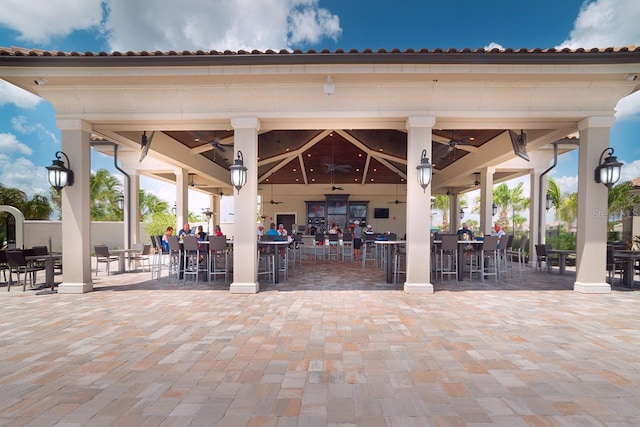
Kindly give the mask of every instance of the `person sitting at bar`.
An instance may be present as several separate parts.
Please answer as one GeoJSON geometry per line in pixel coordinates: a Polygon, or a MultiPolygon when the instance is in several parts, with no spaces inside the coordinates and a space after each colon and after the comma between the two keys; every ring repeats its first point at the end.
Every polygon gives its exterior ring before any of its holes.
{"type": "Polygon", "coordinates": [[[473,233],[470,229],[468,224],[463,222],[462,227],[462,228],[457,231],[458,240],[472,240],[473,238],[473,233]]]}
{"type": "Polygon", "coordinates": [[[493,236],[498,236],[499,239],[503,236],[505,235],[504,229],[503,231],[498,223],[495,223],[494,227],[494,231],[490,234],[493,236]]]}
{"type": "Polygon", "coordinates": [[[224,235],[221,230],[221,227],[219,225],[215,225],[214,228],[213,235],[218,236],[222,236],[224,235]]]}
{"type": "Polygon", "coordinates": [[[203,226],[201,225],[200,224],[197,228],[197,232],[196,235],[198,239],[198,240],[202,241],[205,240],[206,236],[206,234],[203,230],[203,226]]]}
{"type": "Polygon", "coordinates": [[[267,233],[268,236],[279,236],[278,230],[277,229],[275,223],[270,223],[270,228],[267,233]]]}
{"type": "Polygon", "coordinates": [[[173,227],[170,226],[166,228],[166,232],[165,233],[162,237],[162,243],[161,241],[162,247],[164,252],[168,253],[169,252],[169,248],[168,237],[172,236],[173,231],[173,227]]]}

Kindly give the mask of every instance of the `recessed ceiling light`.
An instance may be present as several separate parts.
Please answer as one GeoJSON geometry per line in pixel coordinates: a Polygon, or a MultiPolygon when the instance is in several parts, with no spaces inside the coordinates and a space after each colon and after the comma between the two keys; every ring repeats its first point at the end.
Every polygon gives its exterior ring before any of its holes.
{"type": "Polygon", "coordinates": [[[297,172],[297,169],[295,168],[292,169],[293,172],[297,172]]]}
{"type": "Polygon", "coordinates": [[[380,148],[379,151],[382,152],[383,150],[383,148],[380,148]]]}
{"type": "Polygon", "coordinates": [[[312,178],[311,181],[314,182],[315,182],[315,178],[312,178]]]}
{"type": "Polygon", "coordinates": [[[198,138],[194,138],[195,143],[196,142],[199,142],[200,139],[198,138]]]}
{"type": "Polygon", "coordinates": [[[362,157],[363,154],[362,153],[358,153],[358,157],[362,157]]]}
{"type": "Polygon", "coordinates": [[[309,171],[311,172],[314,172],[314,169],[312,168],[311,167],[309,171]]]}
{"type": "Polygon", "coordinates": [[[299,182],[299,179],[297,178],[294,180],[297,182],[299,182]]]}
{"type": "Polygon", "coordinates": [[[307,154],[307,157],[311,157],[312,156],[309,152],[309,154],[307,154]]]}
{"type": "Polygon", "coordinates": [[[358,168],[357,167],[356,172],[359,172],[361,170],[358,168]]]}
{"type": "Polygon", "coordinates": [[[372,178],[371,177],[370,182],[373,182],[375,180],[372,178]]]}
{"type": "Polygon", "coordinates": [[[267,179],[264,181],[269,182],[269,178],[265,178],[267,179]]]}
{"type": "Polygon", "coordinates": [[[377,168],[374,168],[373,171],[376,172],[377,172],[377,168]]]}

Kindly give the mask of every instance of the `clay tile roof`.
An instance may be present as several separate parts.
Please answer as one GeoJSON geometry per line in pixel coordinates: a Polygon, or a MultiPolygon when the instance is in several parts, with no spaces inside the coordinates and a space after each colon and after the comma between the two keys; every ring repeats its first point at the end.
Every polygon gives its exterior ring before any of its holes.
{"type": "Polygon", "coordinates": [[[632,182],[633,187],[640,187],[640,177],[633,179],[632,182]]]}
{"type": "Polygon", "coordinates": [[[637,62],[640,46],[622,46],[618,47],[562,49],[548,48],[519,49],[507,48],[502,49],[494,48],[488,50],[483,48],[472,49],[468,48],[436,48],[431,50],[424,48],[417,50],[410,48],[403,50],[396,48],[390,50],[382,48],[375,50],[369,48],[361,49],[337,49],[333,52],[328,49],[316,50],[311,48],[305,52],[299,49],[291,50],[282,49],[278,50],[268,49],[264,51],[256,50],[223,50],[171,51],[109,52],[87,52],[83,53],[75,52],[50,51],[15,47],[0,47],[0,59],[26,57],[35,58],[48,57],[71,58],[97,58],[132,57],[149,60],[153,58],[195,57],[192,61],[200,61],[204,59],[217,57],[224,61],[221,57],[235,57],[234,61],[244,60],[252,63],[254,57],[258,62],[260,58],[275,57],[275,61],[292,61],[294,56],[299,61],[308,61],[303,57],[321,55],[321,59],[313,59],[319,62],[325,61],[324,57],[331,57],[331,61],[344,62],[360,56],[365,57],[367,61],[374,61],[388,62],[400,60],[419,63],[434,60],[443,61],[476,60],[486,62],[489,56],[494,62],[508,61],[528,61],[534,58],[541,61],[570,60],[581,62],[598,62],[612,55],[618,61],[620,54],[633,54],[627,61],[637,62]]]}

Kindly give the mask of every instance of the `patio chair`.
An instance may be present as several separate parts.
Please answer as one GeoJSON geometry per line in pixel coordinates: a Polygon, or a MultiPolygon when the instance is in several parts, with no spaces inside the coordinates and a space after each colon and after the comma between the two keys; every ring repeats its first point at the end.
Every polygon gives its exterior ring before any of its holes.
{"type": "Polygon", "coordinates": [[[145,263],[149,271],[151,271],[151,244],[143,244],[141,251],[136,253],[132,253],[130,257],[130,264],[133,263],[137,266],[139,264],[143,272],[145,271],[145,263]]]}
{"type": "Polygon", "coordinates": [[[547,251],[547,246],[544,244],[537,244],[535,245],[537,265],[538,270],[542,270],[542,263],[544,262],[546,265],[546,272],[549,272],[551,267],[549,257],[547,251]]]}
{"type": "Polygon", "coordinates": [[[4,250],[0,250],[0,270],[2,273],[4,277],[4,281],[7,282],[7,277],[6,273],[9,269],[9,264],[8,266],[6,255],[6,251],[4,250]]]}
{"type": "Polygon", "coordinates": [[[613,286],[614,280],[616,274],[619,274],[619,278],[620,282],[622,282],[624,271],[624,267],[625,267],[623,263],[615,260],[614,253],[615,249],[613,245],[607,245],[607,257],[606,270],[608,274],[608,283],[613,286]]]}
{"type": "Polygon", "coordinates": [[[351,261],[353,261],[354,256],[353,245],[353,235],[349,232],[343,233],[342,258],[344,262],[347,257],[351,261]]]}
{"type": "Polygon", "coordinates": [[[95,271],[97,277],[99,270],[99,264],[106,264],[107,275],[110,275],[110,263],[114,261],[118,261],[119,257],[110,255],[108,247],[105,245],[96,245],[94,248],[96,259],[96,267],[95,271]]]}
{"type": "Polygon", "coordinates": [[[35,284],[36,273],[42,269],[31,265],[26,259],[25,252],[22,250],[10,250],[5,252],[9,269],[9,278],[7,291],[9,291],[12,284],[12,274],[16,272],[17,278],[17,284],[20,285],[20,275],[24,273],[23,288],[23,292],[26,291],[27,277],[28,277],[31,283],[32,288],[35,284]]]}
{"type": "Polygon", "coordinates": [[[211,276],[215,280],[216,276],[220,275],[224,276],[225,283],[227,282],[229,269],[228,253],[226,241],[226,236],[209,236],[209,246],[208,253],[209,257],[207,265],[208,269],[207,273],[208,277],[208,282],[211,282],[211,276]]]}
{"type": "Polygon", "coordinates": [[[456,234],[446,234],[442,236],[442,243],[436,255],[436,271],[440,273],[440,279],[443,280],[445,275],[449,276],[453,275],[455,277],[457,276],[458,250],[458,238],[456,234]]]}
{"type": "MultiPolygon", "coordinates": [[[[198,243],[197,237],[192,235],[183,235],[183,283],[186,282],[187,276],[194,276],[196,284],[198,283],[199,275],[202,272],[206,273],[208,270],[206,266],[206,262],[203,256],[207,254],[200,251],[200,246],[198,243]]],[[[226,239],[225,241],[225,249],[226,247],[226,239]]]]}

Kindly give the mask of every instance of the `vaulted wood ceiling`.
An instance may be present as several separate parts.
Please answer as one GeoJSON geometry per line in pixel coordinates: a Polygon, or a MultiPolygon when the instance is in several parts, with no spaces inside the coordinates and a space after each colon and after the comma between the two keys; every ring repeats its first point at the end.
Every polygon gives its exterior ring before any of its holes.
{"type": "MultiPolygon", "coordinates": [[[[406,151],[407,133],[396,130],[276,130],[262,133],[258,137],[259,169],[259,182],[278,184],[332,184],[364,183],[368,184],[385,183],[395,183],[406,176],[406,151]]],[[[442,170],[464,157],[471,151],[475,151],[505,130],[433,130],[432,160],[435,170],[442,170]]],[[[233,131],[165,131],[167,135],[189,148],[195,154],[204,156],[219,165],[228,169],[234,160],[233,131]]]]}

